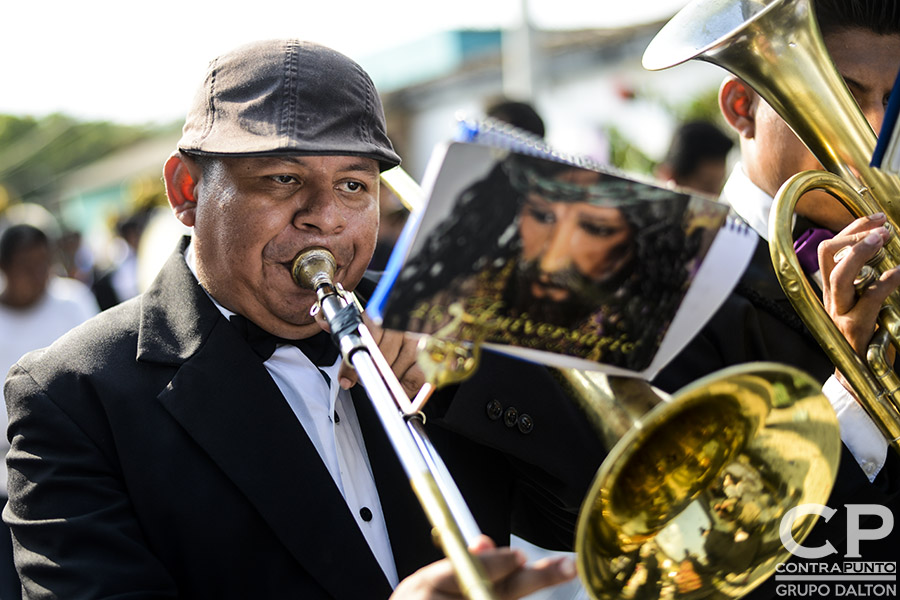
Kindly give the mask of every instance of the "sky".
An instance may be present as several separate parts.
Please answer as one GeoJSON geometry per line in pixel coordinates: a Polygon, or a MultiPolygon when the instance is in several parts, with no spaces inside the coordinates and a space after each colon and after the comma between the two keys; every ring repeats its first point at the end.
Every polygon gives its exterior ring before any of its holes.
{"type": "Polygon", "coordinates": [[[523,3],[535,27],[553,29],[621,26],[666,17],[685,4],[686,0],[397,0],[368,1],[356,0],[154,0],[147,2],[99,0],[46,0],[42,2],[8,0],[0,4],[0,113],[40,117],[58,111],[78,118],[134,124],[166,123],[180,120],[211,58],[247,41],[279,37],[295,37],[326,44],[361,62],[379,50],[402,44],[441,30],[464,28],[482,29],[512,27],[520,23],[523,3]]]}

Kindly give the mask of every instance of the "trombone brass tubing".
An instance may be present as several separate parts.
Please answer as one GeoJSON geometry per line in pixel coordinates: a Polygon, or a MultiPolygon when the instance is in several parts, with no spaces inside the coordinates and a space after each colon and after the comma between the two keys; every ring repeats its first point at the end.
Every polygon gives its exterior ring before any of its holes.
{"type": "MultiPolygon", "coordinates": [[[[826,172],[808,171],[794,176],[783,185],[773,205],[769,231],[770,239],[770,252],[775,270],[784,291],[822,348],[855,390],[860,402],[876,423],[891,447],[900,453],[900,395],[897,390],[897,376],[886,363],[883,350],[871,349],[870,354],[877,362],[870,368],[856,353],[832,321],[806,277],[793,249],[793,239],[789,228],[782,227],[781,223],[790,223],[798,200],[805,192],[816,189],[827,191],[840,200],[853,211],[858,208],[856,191],[841,178],[826,172]]],[[[896,331],[898,324],[894,317],[896,300],[892,297],[882,311],[888,318],[881,317],[884,334],[877,339],[877,343],[886,343],[889,332],[896,331]]],[[[884,264],[876,264],[876,270],[883,270],[884,264]]],[[[888,258],[882,258],[880,263],[887,262],[888,258]]]]}
{"type": "Polygon", "coordinates": [[[424,196],[418,183],[401,167],[398,166],[385,171],[381,175],[381,180],[397,197],[406,208],[412,213],[419,211],[424,205],[424,196]]]}
{"type": "MultiPolygon", "coordinates": [[[[669,399],[643,381],[569,369],[557,371],[563,383],[596,425],[600,424],[610,451],[597,474],[579,512],[576,540],[577,564],[582,581],[594,600],[609,600],[639,596],[684,599],[741,597],[771,575],[779,564],[790,558],[781,537],[782,516],[799,504],[827,502],[841,454],[837,420],[817,381],[795,368],[769,363],[751,363],[720,371],[688,386],[669,399]]],[[[816,521],[814,517],[788,524],[791,539],[800,544],[816,521]]]]}
{"type": "Polygon", "coordinates": [[[433,528],[432,533],[453,565],[461,589],[469,600],[491,600],[495,598],[491,585],[480,563],[467,549],[479,532],[476,523],[444,465],[430,443],[418,418],[406,420],[401,416],[401,403],[408,402],[398,380],[391,370],[367,328],[362,322],[360,310],[353,297],[333,281],[337,262],[326,248],[311,248],[297,255],[292,264],[292,275],[298,286],[316,291],[319,308],[332,330],[332,336],[346,360],[352,364],[367,392],[382,425],[410,481],[411,486],[433,528]]]}

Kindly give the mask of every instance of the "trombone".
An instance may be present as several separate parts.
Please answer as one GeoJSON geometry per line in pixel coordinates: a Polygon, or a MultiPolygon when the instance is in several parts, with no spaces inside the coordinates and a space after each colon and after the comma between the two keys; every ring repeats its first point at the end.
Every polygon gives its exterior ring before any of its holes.
{"type": "MultiPolygon", "coordinates": [[[[770,216],[770,250],[775,270],[784,291],[824,351],[852,385],[860,401],[895,452],[900,452],[900,379],[885,359],[888,344],[900,345],[900,305],[896,293],[887,300],[879,317],[880,328],[863,362],[831,320],[805,276],[793,250],[791,231],[792,216],[799,198],[808,191],[820,189],[832,194],[856,217],[883,211],[893,232],[900,223],[900,179],[868,165],[877,138],[828,56],[809,0],[736,0],[729,2],[694,0],[667,23],[647,48],[642,61],[646,69],[659,70],[696,58],[719,66],[742,78],[773,107],[827,170],[799,173],[784,183],[776,196],[770,216]]],[[[876,275],[900,263],[900,242],[894,234],[871,264],[876,275]]]]}

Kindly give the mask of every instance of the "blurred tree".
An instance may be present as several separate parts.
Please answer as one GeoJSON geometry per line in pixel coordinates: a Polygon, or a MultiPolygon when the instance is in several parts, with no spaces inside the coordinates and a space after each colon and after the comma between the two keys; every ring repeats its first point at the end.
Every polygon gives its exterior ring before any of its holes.
{"type": "Polygon", "coordinates": [[[714,87],[700,92],[692,99],[686,103],[668,107],[678,123],[694,120],[704,120],[709,121],[719,126],[724,130],[730,130],[721,113],[718,102],[718,88],[714,87]]]}
{"type": "Polygon", "coordinates": [[[113,151],[147,137],[155,131],[152,127],[120,125],[108,122],[84,122],[59,114],[54,114],[40,119],[0,114],[0,186],[6,189],[10,197],[10,202],[21,201],[46,204],[54,198],[55,186],[61,175],[73,169],[93,161],[113,151]]]}
{"type": "MultiPolygon", "coordinates": [[[[729,135],[733,135],[732,130],[727,124],[721,114],[718,103],[718,88],[714,87],[700,90],[688,101],[676,104],[666,97],[652,94],[640,93],[641,99],[658,105],[671,115],[673,123],[677,124],[693,120],[705,120],[714,123],[729,135]]],[[[612,165],[627,172],[651,175],[659,160],[649,156],[636,146],[615,127],[611,126],[605,129],[609,144],[610,160],[612,165]]]]}
{"type": "Polygon", "coordinates": [[[613,166],[627,173],[644,174],[650,174],[655,164],[653,160],[623,135],[619,129],[613,125],[604,129],[609,146],[609,160],[613,166]]]}

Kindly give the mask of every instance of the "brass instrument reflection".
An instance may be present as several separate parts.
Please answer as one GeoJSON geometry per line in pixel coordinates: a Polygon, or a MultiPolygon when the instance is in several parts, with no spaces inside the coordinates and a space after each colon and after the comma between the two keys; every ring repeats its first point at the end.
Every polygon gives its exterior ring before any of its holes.
{"type": "MultiPolygon", "coordinates": [[[[799,503],[824,502],[830,492],[840,450],[836,419],[814,379],[788,367],[758,363],[721,371],[700,381],[669,399],[658,397],[652,409],[643,412],[655,391],[643,382],[615,380],[596,373],[561,372],[564,379],[578,388],[577,398],[607,424],[607,435],[617,434],[608,424],[618,420],[621,435],[598,473],[580,513],[576,547],[581,575],[594,598],[738,598],[769,576],[788,556],[780,537],[781,518],[799,503]],[[634,410],[635,418],[610,418],[609,411],[625,413],[634,410]]],[[[800,540],[811,530],[814,518],[794,522],[791,535],[800,540]]]]}

